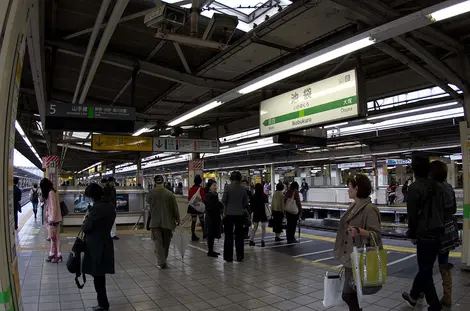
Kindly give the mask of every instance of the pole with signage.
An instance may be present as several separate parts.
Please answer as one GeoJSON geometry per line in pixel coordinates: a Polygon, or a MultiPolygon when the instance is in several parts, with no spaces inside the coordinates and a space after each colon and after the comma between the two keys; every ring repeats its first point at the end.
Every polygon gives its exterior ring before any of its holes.
{"type": "Polygon", "coordinates": [[[469,245],[470,241],[470,176],[470,130],[467,126],[467,122],[463,121],[459,124],[460,130],[460,135],[462,156],[463,178],[463,188],[464,192],[463,209],[464,209],[463,214],[463,228],[461,260],[462,262],[462,268],[466,270],[470,270],[470,249],[469,245]]]}
{"type": "MultiPolygon", "coordinates": [[[[0,116],[2,125],[0,132],[2,139],[0,150],[2,165],[0,169],[0,174],[3,179],[1,183],[0,199],[2,208],[0,210],[0,310],[18,311],[23,309],[21,300],[17,252],[15,223],[14,219],[13,170],[13,161],[15,138],[15,123],[20,89],[21,77],[23,70],[24,57],[30,24],[29,19],[37,17],[38,11],[31,8],[29,1],[21,0],[13,1],[0,1],[0,19],[2,27],[2,34],[0,38],[0,67],[2,71],[0,78],[0,116]]],[[[30,58],[34,57],[30,51],[30,58]]]]}
{"type": "Polygon", "coordinates": [[[350,71],[325,79],[280,95],[261,102],[260,109],[260,129],[261,135],[270,135],[276,133],[294,131],[333,121],[357,117],[362,110],[360,106],[362,98],[359,93],[359,84],[356,70],[350,70],[350,71]]]}
{"type": "MultiPolygon", "coordinates": [[[[202,179],[203,175],[204,165],[204,160],[200,159],[194,159],[189,161],[188,170],[189,187],[193,186],[195,176],[200,175],[202,179]]],[[[194,154],[193,157],[195,158],[194,154]]]]}

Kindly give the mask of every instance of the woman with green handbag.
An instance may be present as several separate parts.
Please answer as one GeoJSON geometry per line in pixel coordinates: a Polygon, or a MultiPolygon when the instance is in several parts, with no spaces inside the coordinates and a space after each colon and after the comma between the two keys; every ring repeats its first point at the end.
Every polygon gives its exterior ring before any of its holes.
{"type": "Polygon", "coordinates": [[[354,242],[358,245],[369,245],[372,240],[376,241],[377,247],[382,249],[381,234],[381,220],[379,210],[371,201],[370,195],[372,191],[372,187],[370,179],[364,175],[358,174],[348,180],[348,197],[354,201],[346,212],[341,218],[335,243],[334,252],[334,257],[344,265],[345,277],[342,298],[348,305],[350,311],[361,311],[358,295],[354,286],[353,271],[353,265],[351,261],[351,255],[353,251],[354,242]]]}

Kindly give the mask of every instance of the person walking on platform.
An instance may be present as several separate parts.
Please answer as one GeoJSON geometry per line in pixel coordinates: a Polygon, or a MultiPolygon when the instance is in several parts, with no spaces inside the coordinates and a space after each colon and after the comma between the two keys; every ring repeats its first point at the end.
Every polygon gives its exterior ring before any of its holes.
{"type": "MultiPolygon", "coordinates": [[[[251,212],[252,214],[251,210],[248,210],[248,214],[250,218],[250,219],[246,220],[244,224],[243,231],[244,236],[244,240],[246,240],[250,239],[249,233],[251,224],[251,212]]],[[[251,200],[252,194],[251,188],[249,185],[248,181],[244,179],[241,183],[242,185],[246,190],[248,200],[249,205],[251,200]]]]}
{"type": "Polygon", "coordinates": [[[249,245],[251,246],[255,246],[254,238],[260,222],[261,224],[262,236],[261,243],[261,247],[265,247],[265,243],[264,239],[266,234],[266,227],[268,219],[266,213],[266,206],[268,203],[268,197],[263,191],[263,185],[259,183],[255,185],[255,193],[252,197],[250,201],[250,207],[253,214],[252,223],[253,221],[253,227],[251,233],[249,245]]]}
{"type": "Polygon", "coordinates": [[[57,263],[62,260],[62,256],[60,250],[60,224],[62,221],[62,216],[60,208],[59,198],[58,194],[54,188],[52,183],[48,178],[43,178],[40,183],[41,193],[44,200],[44,208],[45,220],[48,231],[48,236],[50,239],[50,249],[48,257],[46,258],[46,262],[50,262],[57,263]]]}
{"type": "Polygon", "coordinates": [[[205,211],[205,226],[204,230],[207,237],[208,251],[207,256],[217,258],[220,254],[214,251],[214,245],[215,239],[221,239],[221,214],[223,211],[223,204],[219,200],[217,189],[217,184],[214,179],[210,179],[207,183],[205,191],[204,201],[206,210],[205,211]]]}
{"type": "MultiPolygon", "coordinates": [[[[438,256],[438,263],[443,285],[443,296],[440,301],[442,306],[449,308],[452,306],[452,272],[453,264],[449,262],[449,255],[450,251],[455,249],[458,244],[458,228],[453,228],[452,232],[444,237],[438,256]]],[[[432,161],[430,167],[430,177],[437,182],[443,187],[445,196],[444,215],[444,220],[445,224],[454,224],[454,215],[457,211],[456,199],[455,192],[451,185],[446,182],[447,178],[447,165],[441,161],[432,161]]]]}
{"type": "Polygon", "coordinates": [[[34,183],[33,187],[30,191],[30,195],[29,197],[33,207],[33,211],[35,219],[37,219],[38,203],[39,205],[40,190],[37,183],[34,183]]]}
{"type": "Polygon", "coordinates": [[[305,179],[303,179],[301,185],[301,189],[300,191],[302,195],[302,201],[305,202],[307,201],[308,192],[309,188],[309,186],[305,179]]]}
{"type": "Polygon", "coordinates": [[[13,188],[14,200],[14,214],[15,230],[19,229],[18,228],[18,213],[22,213],[21,204],[22,192],[18,185],[19,181],[19,177],[14,177],[13,180],[14,184],[13,188]]]}
{"type": "Polygon", "coordinates": [[[273,228],[273,232],[276,234],[275,241],[278,242],[284,240],[280,237],[283,230],[282,223],[284,218],[285,208],[285,197],[283,192],[284,188],[284,184],[280,182],[276,186],[276,190],[273,196],[272,201],[272,206],[273,228]]]}
{"type": "Polygon", "coordinates": [[[413,156],[412,161],[412,169],[417,180],[410,185],[408,192],[407,210],[408,218],[408,229],[407,236],[416,244],[417,250],[418,272],[415,277],[410,293],[406,292],[402,294],[403,298],[410,307],[415,307],[419,298],[421,293],[425,294],[426,300],[429,305],[428,311],[440,311],[442,307],[435,289],[433,277],[433,268],[441,246],[441,239],[444,234],[444,219],[445,191],[441,184],[429,178],[430,168],[429,158],[425,156],[413,156]]]}
{"type": "MultiPolygon", "coordinates": [[[[115,208],[116,210],[117,204],[115,182],[114,176],[113,178],[112,176],[106,179],[103,179],[102,184],[104,181],[104,185],[103,189],[104,195],[103,194],[104,199],[107,199],[115,208]]],[[[114,240],[119,240],[119,238],[116,234],[117,232],[117,228],[116,223],[115,221],[110,232],[111,238],[114,240]]]]}
{"type": "Polygon", "coordinates": [[[224,244],[224,260],[227,262],[233,262],[233,253],[234,235],[235,237],[235,244],[237,260],[238,262],[242,262],[244,258],[244,244],[243,227],[248,211],[248,199],[246,189],[241,184],[242,177],[239,171],[233,171],[230,176],[231,184],[227,186],[224,192],[222,201],[225,207],[224,230],[225,235],[224,244]]]}
{"type": "Polygon", "coordinates": [[[406,203],[407,202],[408,192],[409,184],[409,180],[406,180],[402,187],[402,191],[401,189],[403,196],[403,203],[406,203]]]}
{"type": "MultiPolygon", "coordinates": [[[[190,205],[188,205],[187,213],[191,215],[191,223],[192,241],[195,242],[199,241],[200,239],[196,234],[196,228],[197,220],[199,217],[200,224],[203,231],[204,231],[204,213],[198,211],[190,205]]],[[[189,189],[188,198],[189,202],[194,195],[199,192],[202,201],[204,201],[204,190],[201,185],[203,180],[199,174],[194,177],[194,185],[189,189]]],[[[203,239],[206,238],[203,232],[203,239]]]]}
{"type": "Polygon", "coordinates": [[[93,205],[86,215],[82,227],[86,249],[83,261],[83,273],[93,276],[94,280],[94,285],[97,296],[98,305],[92,308],[95,311],[105,311],[109,310],[109,304],[106,289],[106,274],[115,274],[114,245],[109,233],[116,217],[116,211],[114,206],[108,199],[103,197],[104,192],[101,186],[95,183],[91,183],[85,190],[85,196],[89,198],[93,203],[93,205]]]}
{"type": "Polygon", "coordinates": [[[353,250],[353,245],[369,245],[372,240],[376,242],[380,248],[382,248],[381,229],[381,222],[380,213],[378,209],[371,201],[370,195],[372,190],[372,185],[370,180],[366,175],[358,174],[348,180],[348,197],[354,201],[343,215],[340,220],[334,247],[334,257],[341,262],[345,270],[344,284],[343,288],[342,297],[349,307],[349,311],[360,311],[357,293],[354,288],[350,286],[353,276],[353,272],[350,257],[353,250]]]}
{"type": "Polygon", "coordinates": [[[302,207],[300,198],[299,193],[299,184],[295,181],[290,184],[290,188],[287,191],[285,195],[285,202],[287,207],[288,200],[294,200],[297,207],[297,213],[295,214],[286,209],[287,228],[286,233],[287,239],[287,243],[291,244],[292,243],[299,243],[295,238],[295,234],[297,226],[297,223],[302,213],[302,207]]]}
{"type": "Polygon", "coordinates": [[[147,194],[146,201],[150,207],[150,218],[149,227],[151,230],[151,238],[154,242],[155,248],[154,250],[157,256],[157,262],[160,269],[166,269],[167,265],[167,260],[171,239],[176,225],[180,223],[180,217],[175,195],[164,187],[164,178],[160,175],[154,176],[155,188],[147,194]]]}

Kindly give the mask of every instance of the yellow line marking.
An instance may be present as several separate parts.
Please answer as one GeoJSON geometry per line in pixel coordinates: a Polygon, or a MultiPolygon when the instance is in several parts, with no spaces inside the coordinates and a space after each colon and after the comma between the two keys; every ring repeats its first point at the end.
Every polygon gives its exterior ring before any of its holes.
{"type": "Polygon", "coordinates": [[[313,262],[313,261],[301,258],[296,258],[295,261],[299,262],[320,268],[330,270],[334,270],[338,271],[342,268],[340,267],[334,266],[326,264],[319,262],[313,262]]]}
{"type": "MultiPolygon", "coordinates": [[[[416,248],[397,246],[388,245],[384,245],[384,249],[389,251],[393,251],[406,253],[410,253],[415,254],[416,252],[416,248]]],[[[314,235],[303,233],[301,233],[301,237],[307,238],[310,239],[323,241],[335,243],[335,238],[322,236],[314,235]]],[[[461,252],[450,252],[450,257],[455,258],[461,258],[461,252]]]]}

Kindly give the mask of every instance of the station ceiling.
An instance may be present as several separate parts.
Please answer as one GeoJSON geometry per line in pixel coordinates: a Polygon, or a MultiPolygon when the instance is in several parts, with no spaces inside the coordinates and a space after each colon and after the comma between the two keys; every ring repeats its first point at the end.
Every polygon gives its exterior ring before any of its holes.
{"type": "MultiPolygon", "coordinates": [[[[131,0],[127,5],[106,49],[86,98],[86,103],[136,107],[140,127],[151,121],[160,124],[164,134],[166,122],[224,92],[313,52],[363,31],[443,1],[429,0],[381,0],[375,1],[355,0],[300,0],[283,7],[247,33],[241,30],[234,31],[226,49],[222,51],[179,44],[155,38],[155,30],[144,25],[144,13],[155,7],[155,1],[131,0]],[[133,73],[137,73],[134,88],[131,84],[133,73]]],[[[440,86],[455,100],[462,96],[448,87],[450,83],[460,88],[468,82],[462,72],[461,57],[468,51],[470,22],[468,14],[417,30],[324,64],[242,97],[190,120],[185,124],[205,127],[185,131],[192,137],[214,138],[258,127],[260,101],[355,67],[361,67],[365,76],[367,101],[431,86],[440,86]]],[[[49,0],[41,8],[40,26],[42,39],[46,101],[66,104],[72,102],[92,29],[100,9],[101,1],[90,0],[74,1],[49,0]]],[[[28,49],[22,77],[18,115],[18,120],[41,156],[48,155],[51,141],[59,144],[58,154],[69,143],[62,169],[75,171],[102,160],[116,164],[134,160],[140,155],[133,153],[98,153],[89,149],[87,137],[64,140],[62,132],[43,133],[38,124],[40,120],[28,49]]],[[[427,127],[420,126],[378,132],[374,135],[365,134],[347,139],[361,140],[369,146],[435,139],[458,139],[458,126],[454,121],[427,127]]],[[[201,15],[198,20],[198,36],[201,37],[210,19],[201,15]]],[[[190,23],[188,22],[176,32],[182,35],[190,35],[190,23]]],[[[298,150],[279,148],[281,154],[299,154],[298,150]]],[[[110,17],[113,6],[119,2],[112,0],[104,20],[110,17]]],[[[24,149],[20,138],[15,145],[24,149]]],[[[102,26],[97,41],[104,35],[102,26]]],[[[278,2],[266,1],[267,6],[278,2]]],[[[33,161],[35,156],[24,154],[33,161]]]]}

